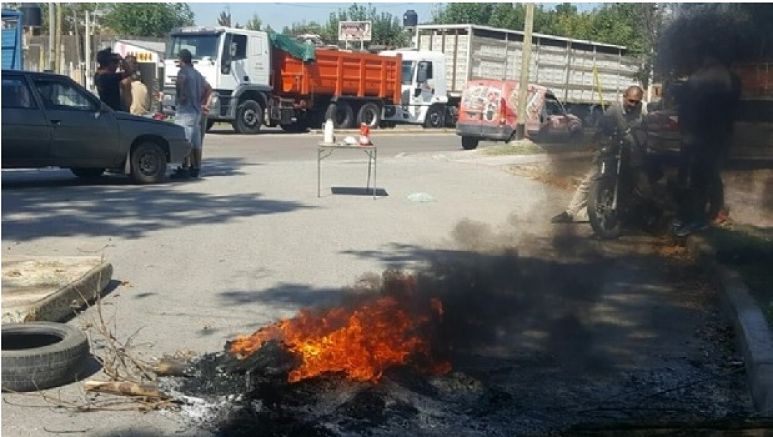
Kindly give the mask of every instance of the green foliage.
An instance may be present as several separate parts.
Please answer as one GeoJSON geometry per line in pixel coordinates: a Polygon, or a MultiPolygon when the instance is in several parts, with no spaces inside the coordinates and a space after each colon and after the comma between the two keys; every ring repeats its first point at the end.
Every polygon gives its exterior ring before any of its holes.
{"type": "Polygon", "coordinates": [[[164,37],[175,27],[194,25],[193,14],[189,6],[184,3],[112,3],[106,5],[107,14],[104,18],[105,24],[121,35],[156,37],[164,37]]]}
{"type": "Polygon", "coordinates": [[[257,14],[253,14],[252,18],[250,18],[247,22],[244,27],[246,30],[250,30],[257,31],[262,30],[262,21],[258,15],[257,14]]]}

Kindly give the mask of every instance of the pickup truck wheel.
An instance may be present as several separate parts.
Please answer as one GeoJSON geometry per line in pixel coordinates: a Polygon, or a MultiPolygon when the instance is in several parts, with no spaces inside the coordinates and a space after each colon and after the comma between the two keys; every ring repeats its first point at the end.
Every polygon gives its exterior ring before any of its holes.
{"type": "Polygon", "coordinates": [[[464,150],[473,150],[477,148],[479,142],[479,138],[463,136],[462,139],[462,146],[464,150]]]}
{"type": "Polygon", "coordinates": [[[429,108],[425,118],[425,122],[424,126],[428,128],[440,128],[445,127],[445,113],[446,111],[444,107],[440,105],[434,105],[429,108]]]}
{"type": "Polygon", "coordinates": [[[104,168],[71,168],[70,171],[76,176],[80,178],[87,179],[92,179],[96,178],[100,176],[104,173],[104,168]]]}
{"type": "Polygon", "coordinates": [[[339,102],[330,104],[327,109],[325,115],[325,119],[332,119],[336,128],[353,128],[354,116],[353,109],[349,103],[340,100],[339,102]]]}
{"type": "Polygon", "coordinates": [[[381,119],[381,108],[376,103],[369,102],[362,105],[358,112],[357,119],[357,125],[364,123],[371,128],[375,128],[379,126],[381,119]]]}
{"type": "Polygon", "coordinates": [[[160,145],[152,142],[146,142],[138,145],[134,148],[131,154],[131,173],[132,177],[136,183],[143,184],[157,183],[163,180],[166,172],[167,160],[166,153],[160,145]]]}
{"type": "Polygon", "coordinates": [[[263,109],[259,103],[253,100],[246,100],[237,107],[236,118],[233,123],[233,127],[238,133],[245,134],[255,134],[260,131],[263,117],[263,109]]]}

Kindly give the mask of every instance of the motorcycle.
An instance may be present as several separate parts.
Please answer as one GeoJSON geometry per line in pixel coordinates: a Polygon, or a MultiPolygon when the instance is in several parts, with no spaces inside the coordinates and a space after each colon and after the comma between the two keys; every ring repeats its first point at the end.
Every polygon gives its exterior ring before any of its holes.
{"type": "MultiPolygon", "coordinates": [[[[661,219],[662,213],[651,199],[644,197],[637,186],[637,175],[631,165],[631,147],[638,147],[638,145],[629,146],[619,134],[605,139],[598,155],[596,164],[599,168],[598,175],[593,182],[590,188],[587,210],[591,226],[597,236],[603,239],[614,239],[619,237],[624,226],[632,224],[638,224],[645,228],[652,227],[661,219]]],[[[652,174],[657,172],[649,171],[646,176],[652,186],[652,174]]],[[[638,135],[632,135],[636,139],[638,135]]]]}

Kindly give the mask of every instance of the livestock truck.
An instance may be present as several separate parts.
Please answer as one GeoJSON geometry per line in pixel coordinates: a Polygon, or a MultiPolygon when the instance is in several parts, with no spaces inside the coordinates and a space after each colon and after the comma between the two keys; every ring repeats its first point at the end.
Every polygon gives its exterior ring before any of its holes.
{"type": "Polygon", "coordinates": [[[328,118],[334,119],[337,127],[353,127],[363,122],[371,126],[380,124],[384,106],[399,103],[401,88],[401,58],[397,56],[381,56],[368,53],[326,49],[297,42],[288,37],[264,32],[222,27],[185,27],[171,32],[165,63],[163,107],[166,113],[173,114],[175,107],[175,81],[179,66],[177,55],[181,49],[191,50],[194,67],[208,80],[214,90],[208,121],[209,125],[217,121],[230,122],[237,132],[247,134],[257,133],[262,125],[281,126],[285,131],[300,132],[312,127],[318,127],[328,118]]]}
{"type": "MultiPolygon", "coordinates": [[[[385,120],[421,124],[438,127],[456,120],[462,94],[468,81],[475,79],[508,80],[519,80],[524,32],[469,24],[418,25],[414,39],[415,50],[381,52],[386,55],[403,55],[403,90],[401,104],[394,113],[385,113],[385,120]]],[[[629,55],[626,47],[622,46],[534,33],[529,73],[529,82],[551,89],[557,98],[563,101],[569,111],[579,115],[587,115],[592,108],[617,100],[624,89],[637,82],[634,75],[638,72],[637,59],[629,55]]]]}

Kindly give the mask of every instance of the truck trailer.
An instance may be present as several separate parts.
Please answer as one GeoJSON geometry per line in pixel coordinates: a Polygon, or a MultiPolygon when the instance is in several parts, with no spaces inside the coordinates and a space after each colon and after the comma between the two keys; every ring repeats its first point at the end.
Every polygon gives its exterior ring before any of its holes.
{"type": "MultiPolygon", "coordinates": [[[[417,25],[412,56],[406,51],[385,52],[391,55],[403,53],[403,108],[396,120],[411,123],[421,123],[431,126],[456,120],[462,94],[468,82],[473,79],[519,80],[524,32],[469,24],[417,25]],[[429,70],[433,86],[427,86],[419,81],[409,82],[406,76],[423,70],[429,70]],[[440,113],[443,120],[427,121],[440,113]]],[[[639,83],[635,78],[638,68],[637,58],[630,55],[626,47],[622,46],[534,33],[528,82],[550,88],[572,113],[583,113],[593,106],[600,106],[617,99],[628,86],[639,83]]]]}

